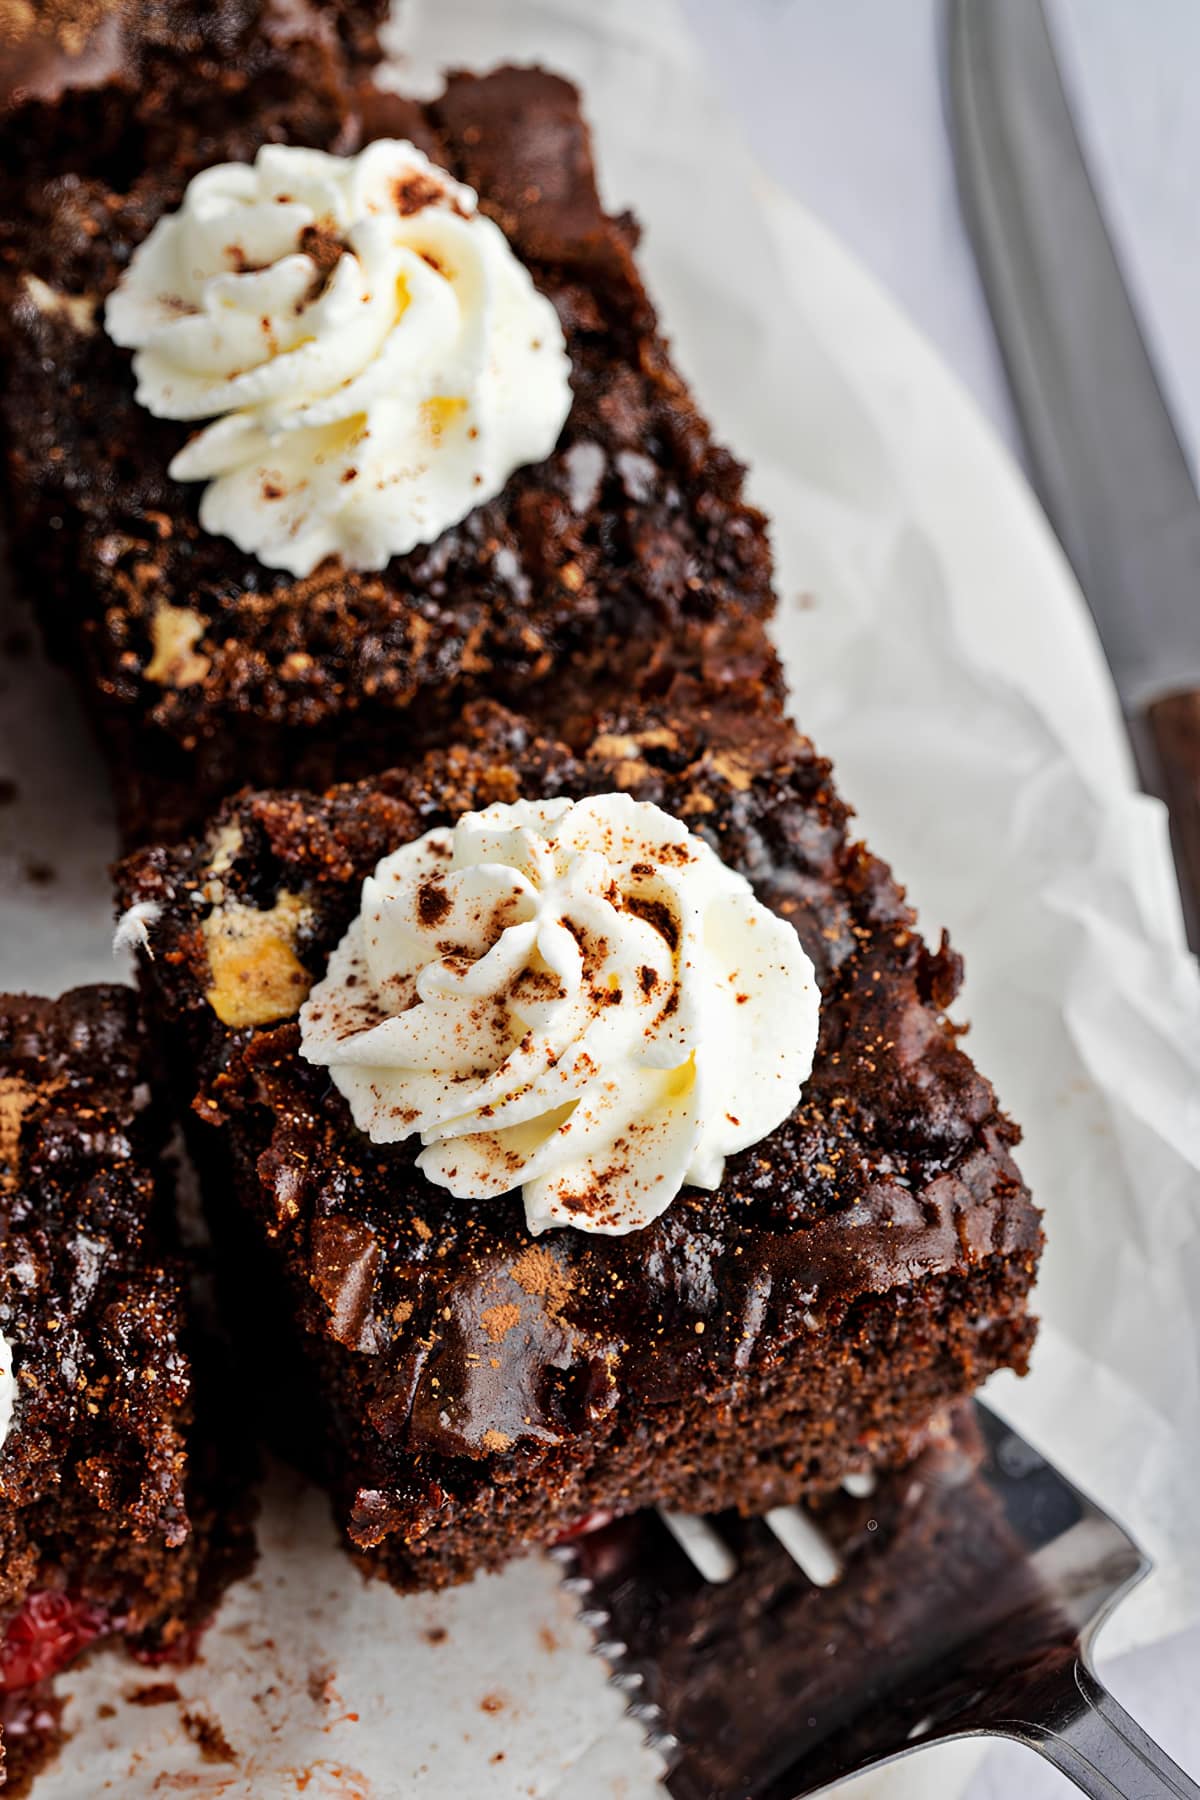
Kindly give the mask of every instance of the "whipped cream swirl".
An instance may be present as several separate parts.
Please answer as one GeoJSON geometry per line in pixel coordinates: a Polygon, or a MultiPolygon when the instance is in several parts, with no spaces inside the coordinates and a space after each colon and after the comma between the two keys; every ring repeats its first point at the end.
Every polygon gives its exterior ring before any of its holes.
{"type": "Polygon", "coordinates": [[[586,799],[500,804],[429,833],[385,858],[364,884],[361,909],[300,1013],[303,1057],[328,1068],[358,1127],[382,1144],[421,1134],[420,1170],[461,1198],[488,1199],[522,1187],[530,1232],[561,1224],[618,1235],[644,1226],[663,1212],[685,1184],[715,1189],[727,1156],[761,1139],[793,1111],[813,1061],[820,1003],[812,967],[792,926],[757,901],[749,883],[679,821],[654,805],[615,793],[586,799]]]}
{"type": "Polygon", "coordinates": [[[476,211],[476,196],[405,141],[380,139],[350,158],[293,146],[264,145],[253,163],[210,166],[191,180],[179,211],[158,221],[105,305],[105,328],[118,345],[133,349],[138,400],[158,417],[210,421],[169,464],[174,479],[207,481],[200,522],[269,565],[302,577],[330,554],[356,569],[372,569],[436,536],[500,491],[514,470],[551,453],[571,405],[570,364],[557,315],[494,223],[476,211]]]}

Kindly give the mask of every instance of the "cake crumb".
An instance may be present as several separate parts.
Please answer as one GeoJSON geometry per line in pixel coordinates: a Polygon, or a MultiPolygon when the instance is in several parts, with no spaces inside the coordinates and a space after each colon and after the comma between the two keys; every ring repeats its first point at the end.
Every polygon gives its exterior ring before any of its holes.
{"type": "Polygon", "coordinates": [[[145,1684],[127,1691],[123,1696],[128,1704],[143,1707],[150,1707],[173,1703],[180,1699],[180,1691],[175,1683],[170,1681],[145,1684]]]}
{"type": "Polygon", "coordinates": [[[214,1718],[198,1711],[187,1710],[183,1714],[183,1725],[187,1734],[198,1747],[201,1757],[205,1762],[232,1763],[236,1761],[236,1753],[230,1744],[219,1722],[214,1718]]]}

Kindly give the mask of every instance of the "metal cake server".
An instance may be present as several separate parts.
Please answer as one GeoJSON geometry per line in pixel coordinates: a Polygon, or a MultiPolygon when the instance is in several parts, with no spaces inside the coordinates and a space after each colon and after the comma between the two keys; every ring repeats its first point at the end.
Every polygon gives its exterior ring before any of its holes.
{"type": "Polygon", "coordinates": [[[1143,784],[1167,803],[1189,938],[1200,950],[1200,501],[1120,272],[1072,122],[1041,0],[944,0],[951,126],[964,206],[1039,494],[1089,602],[1125,711],[1143,784]]]}
{"type": "Polygon", "coordinates": [[[762,1520],[681,1521],[647,1512],[616,1521],[558,1548],[600,1652],[667,1765],[667,1787],[676,1800],[802,1800],[854,1774],[939,1740],[975,1735],[1009,1737],[1036,1749],[1094,1800],[1200,1800],[1200,1791],[1102,1688],[1091,1667],[1090,1648],[1100,1623],[1150,1566],[1126,1533],[984,1407],[961,1408],[947,1434],[909,1468],[840,1496],[818,1512],[791,1508],[762,1520]]]}

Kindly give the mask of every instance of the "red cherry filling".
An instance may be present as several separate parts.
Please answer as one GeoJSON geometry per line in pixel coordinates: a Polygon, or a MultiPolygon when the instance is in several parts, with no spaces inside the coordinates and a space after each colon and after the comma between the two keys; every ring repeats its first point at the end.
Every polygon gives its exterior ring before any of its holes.
{"type": "Polygon", "coordinates": [[[551,1542],[555,1544],[563,1544],[589,1532],[601,1529],[612,1522],[615,1515],[611,1510],[598,1509],[586,1514],[580,1519],[557,1535],[551,1542]]]}
{"type": "Polygon", "coordinates": [[[9,1621],[0,1646],[0,1691],[7,1692],[25,1688],[44,1680],[73,1660],[90,1642],[114,1627],[109,1613],[104,1609],[55,1590],[40,1590],[29,1594],[18,1612],[9,1621]]]}

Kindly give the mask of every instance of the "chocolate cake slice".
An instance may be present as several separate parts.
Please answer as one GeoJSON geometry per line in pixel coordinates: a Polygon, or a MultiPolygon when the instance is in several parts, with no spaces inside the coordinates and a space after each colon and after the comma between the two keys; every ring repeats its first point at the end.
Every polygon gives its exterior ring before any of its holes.
{"type": "MultiPolygon", "coordinates": [[[[145,937],[140,976],[153,1025],[191,1120],[191,1139],[244,1326],[271,1317],[252,1366],[305,1370],[304,1427],[352,1549],[402,1590],[453,1582],[603,1515],[658,1504],[699,1513],[733,1506],[750,1513],[834,1489],[847,1475],[912,1457],[941,1411],[1002,1365],[1024,1370],[1035,1328],[1026,1306],[1042,1242],[1038,1216],[1011,1156],[1018,1135],[946,1017],[961,971],[948,942],[927,946],[890,871],[853,838],[826,764],[760,683],[678,686],[662,702],[614,716],[576,751],[496,707],[473,710],[456,745],[401,770],[323,793],[254,793],[226,803],[202,838],[133,855],[119,876],[129,933],[145,937]],[[315,1042],[323,1030],[414,1033],[416,1004],[473,994],[463,1031],[491,1031],[494,1009],[548,1019],[560,977],[539,951],[493,994],[479,973],[488,947],[502,960],[534,903],[526,886],[496,887],[500,838],[479,839],[464,882],[432,874],[410,891],[396,874],[396,855],[450,859],[454,831],[559,830],[572,800],[607,821],[609,857],[628,819],[656,821],[655,866],[635,862],[627,898],[603,884],[618,929],[653,947],[624,986],[569,882],[542,888],[577,941],[598,1031],[630,1021],[675,959],[654,1033],[696,1001],[711,1096],[698,1136],[717,1131],[724,1159],[693,1155],[686,1179],[656,1192],[641,1124],[603,1140],[585,1183],[557,1184],[552,1219],[534,1208],[536,1148],[500,1118],[490,1136],[470,1050],[453,1074],[474,1117],[407,1135],[440,1097],[385,1068],[339,1069],[315,1042]],[[821,1004],[811,1071],[778,1124],[746,1144],[743,1117],[714,1096],[745,1049],[737,1019],[760,1019],[751,1107],[792,1027],[779,996],[806,952],[821,1004]],[[738,961],[722,997],[704,991],[669,904],[670,863],[739,894],[738,961]],[[399,909],[396,943],[438,939],[434,981],[366,973],[354,940],[375,966],[389,891],[399,909]],[[462,944],[466,892],[479,893],[478,943],[462,944]],[[756,991],[751,938],[777,959],[756,991]]],[[[695,1067],[685,1063],[654,1091],[663,1116],[685,1103],[695,1067]]],[[[620,1085],[630,1036],[596,1053],[620,1085]]],[[[563,1038],[535,1080],[549,1083],[570,1061],[563,1038]]]]}
{"type": "Polygon", "coordinates": [[[108,986],[76,989],[56,1000],[0,995],[0,1711],[10,1779],[37,1760],[57,1728],[50,1678],[91,1644],[117,1639],[151,1662],[185,1657],[220,1588],[249,1551],[246,1516],[233,1502],[234,1472],[217,1465],[198,1439],[183,1265],[171,1252],[174,1202],[157,1161],[166,1124],[148,1088],[147,1053],[132,989],[108,986]]]}
{"type": "MultiPolygon", "coordinates": [[[[773,651],[759,627],[773,607],[765,520],[743,499],[741,466],[715,441],[673,366],[634,260],[635,223],[602,210],[578,94],[568,82],[530,67],[451,77],[438,99],[418,104],[364,83],[355,13],[269,6],[146,8],[85,85],[29,86],[0,133],[0,347],[12,554],[54,653],[74,667],[114,772],[121,824],[127,840],[168,839],[203,823],[220,797],[244,783],[326,785],[446,740],[466,704],[479,697],[511,703],[553,730],[578,730],[630,692],[660,693],[676,672],[730,665],[777,683],[773,651]],[[357,457],[343,456],[335,504],[346,543],[297,575],[200,522],[219,482],[169,473],[184,450],[196,468],[197,400],[186,417],[151,414],[179,404],[168,383],[139,378],[105,302],[134,279],[139,248],[187,202],[195,176],[231,162],[249,172],[264,145],[274,160],[273,200],[298,203],[280,153],[317,149],[351,161],[379,139],[404,141],[428,158],[434,175],[405,185],[395,204],[401,223],[434,201],[440,231],[470,186],[479,196],[476,237],[497,225],[510,262],[552,306],[551,325],[565,348],[564,427],[551,409],[535,454],[454,521],[410,548],[381,560],[378,533],[362,551],[368,488],[387,497],[387,475],[371,486],[357,457]]],[[[273,439],[240,503],[245,543],[289,514],[298,493],[321,486],[315,460],[280,478],[273,439]]],[[[425,458],[445,463],[453,441],[468,483],[473,452],[457,392],[422,403],[425,458]]],[[[347,239],[312,228],[295,247],[312,258],[313,290],[294,306],[319,306],[347,239]]],[[[260,252],[230,231],[228,277],[261,277],[260,252]]],[[[500,436],[526,404],[530,384],[519,381],[493,421],[500,436]]],[[[297,336],[287,306],[262,316],[270,343],[297,336]]],[[[455,271],[424,245],[424,284],[455,271]]],[[[329,334],[336,355],[353,336],[354,319],[329,334]]],[[[182,314],[203,306],[173,292],[165,298],[182,314]]],[[[408,284],[398,310],[417,318],[408,284]]],[[[228,364],[230,394],[247,370],[228,364]]]]}

